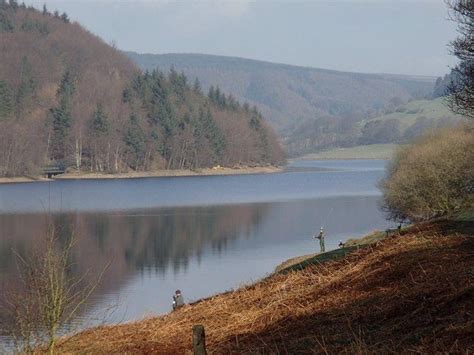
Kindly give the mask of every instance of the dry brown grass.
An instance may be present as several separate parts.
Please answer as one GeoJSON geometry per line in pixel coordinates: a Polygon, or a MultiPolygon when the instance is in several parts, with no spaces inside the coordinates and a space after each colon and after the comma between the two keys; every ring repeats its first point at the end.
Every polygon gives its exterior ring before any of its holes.
{"type": "Polygon", "coordinates": [[[321,253],[314,253],[310,254],[294,257],[287,260],[278,265],[275,269],[275,272],[279,272],[284,270],[292,266],[299,265],[303,262],[307,260],[315,257],[319,255],[321,253]]]}
{"type": "Polygon", "coordinates": [[[147,319],[133,323],[91,329],[64,340],[60,346],[60,351],[73,353],[186,353],[191,350],[191,326],[200,323],[206,328],[208,352],[221,354],[238,353],[328,353],[453,352],[474,352],[474,226],[472,222],[454,226],[444,221],[410,228],[401,236],[388,238],[371,246],[354,252],[344,259],[312,266],[300,271],[275,275],[251,286],[204,300],[162,317],[147,319]]]}

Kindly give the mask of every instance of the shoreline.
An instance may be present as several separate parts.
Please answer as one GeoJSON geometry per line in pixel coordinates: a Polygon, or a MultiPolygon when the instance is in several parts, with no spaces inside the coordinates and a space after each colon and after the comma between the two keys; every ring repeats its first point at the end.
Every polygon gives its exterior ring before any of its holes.
{"type": "Polygon", "coordinates": [[[101,173],[74,172],[58,175],[50,179],[39,176],[27,176],[7,178],[0,178],[0,184],[28,183],[37,182],[48,182],[62,180],[99,180],[122,179],[156,178],[165,177],[181,177],[204,176],[216,176],[239,175],[264,174],[277,173],[284,171],[285,167],[267,166],[260,167],[248,167],[232,168],[222,167],[206,168],[195,170],[184,169],[168,170],[161,170],[146,172],[133,172],[113,174],[101,173]]]}
{"type": "Polygon", "coordinates": [[[354,160],[387,160],[387,161],[392,159],[387,157],[382,158],[364,157],[351,157],[347,158],[343,157],[338,158],[332,157],[318,157],[304,156],[300,156],[300,157],[288,159],[288,162],[292,162],[297,160],[312,161],[310,160],[317,161],[328,161],[335,160],[333,161],[354,160]]]}
{"type": "Polygon", "coordinates": [[[305,154],[291,159],[306,160],[379,160],[388,160],[392,158],[394,154],[401,145],[391,144],[373,144],[371,145],[361,145],[352,147],[338,148],[334,148],[318,152],[305,154]]]}
{"type": "MultiPolygon", "coordinates": [[[[454,220],[439,220],[412,225],[390,236],[376,232],[356,240],[352,239],[349,247],[321,254],[312,254],[287,260],[285,267],[258,281],[187,304],[177,311],[118,324],[103,325],[86,329],[59,339],[57,351],[71,353],[113,353],[120,352],[135,353],[186,353],[192,351],[191,330],[194,324],[204,324],[206,331],[207,346],[210,353],[245,353],[257,349],[272,350],[276,348],[295,353],[318,346],[330,353],[350,352],[363,341],[364,349],[390,350],[396,352],[417,348],[431,353],[436,344],[424,335],[450,326],[461,330],[450,335],[458,339],[468,324],[465,318],[442,317],[442,325],[429,323],[412,315],[421,309],[428,314],[446,314],[467,309],[470,303],[465,296],[470,287],[466,282],[472,261],[465,244],[472,245],[472,222],[453,225],[454,220]],[[347,322],[355,319],[365,329],[373,331],[374,313],[377,318],[376,336],[371,337],[371,332],[356,334],[347,322]],[[387,336],[395,343],[400,344],[397,348],[387,347],[380,348],[380,339],[387,336]],[[325,344],[315,338],[308,338],[308,333],[317,331],[324,336],[325,344]],[[412,334],[415,328],[418,342],[401,342],[412,334]],[[435,301],[422,303],[427,294],[436,294],[435,301]],[[447,279],[459,286],[455,289],[443,287],[447,279]],[[394,329],[392,325],[402,322],[409,322],[408,326],[394,329]],[[393,309],[401,309],[397,313],[393,322],[393,309]],[[458,256],[453,264],[452,255],[458,256]],[[408,276],[405,270],[412,270],[408,276]]],[[[470,345],[462,343],[462,349],[468,349],[470,345]]]]}

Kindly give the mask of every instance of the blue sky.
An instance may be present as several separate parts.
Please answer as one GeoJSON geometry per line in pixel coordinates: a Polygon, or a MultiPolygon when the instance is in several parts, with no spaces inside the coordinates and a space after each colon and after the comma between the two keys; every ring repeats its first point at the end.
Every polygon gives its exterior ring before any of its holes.
{"type": "Polygon", "coordinates": [[[234,56],[291,64],[348,71],[443,76],[456,61],[449,53],[447,43],[456,37],[455,24],[449,21],[446,6],[442,0],[350,0],[314,1],[262,0],[207,1],[127,0],[28,0],[24,2],[41,8],[45,1],[50,10],[64,11],[91,31],[121,49],[151,53],[201,53],[234,56]]]}

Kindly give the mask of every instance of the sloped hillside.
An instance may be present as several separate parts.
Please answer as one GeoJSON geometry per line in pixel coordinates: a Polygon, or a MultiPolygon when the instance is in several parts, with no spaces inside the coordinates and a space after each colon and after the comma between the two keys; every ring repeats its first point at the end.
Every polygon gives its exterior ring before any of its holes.
{"type": "Polygon", "coordinates": [[[208,99],[197,86],[193,91],[185,76],[175,72],[167,73],[156,71],[144,74],[123,54],[93,35],[76,23],[70,23],[67,15],[28,8],[13,1],[6,3],[1,1],[0,9],[0,176],[11,176],[37,173],[43,165],[56,164],[80,170],[107,172],[121,172],[129,170],[148,170],[166,168],[190,168],[207,167],[219,164],[223,166],[277,164],[282,161],[283,155],[275,136],[267,127],[258,111],[241,105],[234,99],[220,93],[208,99]]]}
{"type": "MultiPolygon", "coordinates": [[[[338,123],[328,119],[328,127],[321,126],[321,120],[309,121],[302,124],[286,139],[285,143],[290,152],[303,148],[305,152],[324,141],[329,145],[341,147],[337,151],[341,152],[354,145],[356,157],[378,155],[368,150],[364,153],[365,147],[377,149],[374,145],[384,144],[387,148],[391,144],[400,144],[409,143],[415,138],[433,129],[455,125],[466,119],[461,116],[454,114],[448,107],[443,96],[435,99],[414,100],[391,109],[379,116],[362,120],[351,126],[347,125],[346,133],[326,128],[338,123]],[[357,156],[357,150],[361,153],[357,156]]],[[[325,154],[308,154],[307,157],[319,158],[325,154]]],[[[331,154],[337,150],[330,150],[331,154]]]]}
{"type": "Polygon", "coordinates": [[[115,326],[106,326],[88,330],[63,340],[59,350],[72,353],[163,353],[184,354],[191,350],[193,324],[203,324],[206,331],[206,341],[209,353],[227,354],[236,353],[403,353],[407,352],[426,353],[469,353],[474,351],[474,287],[472,251],[474,247],[474,223],[440,221],[414,226],[398,234],[355,251],[340,259],[293,268],[289,271],[277,274],[253,285],[203,300],[161,317],[115,326]]]}
{"type": "Polygon", "coordinates": [[[401,143],[408,142],[432,129],[455,125],[465,119],[461,116],[453,113],[448,107],[443,96],[432,100],[415,100],[399,107],[393,112],[388,113],[369,120],[365,120],[360,123],[360,129],[361,129],[359,141],[360,144],[394,143],[401,143]]]}
{"type": "Polygon", "coordinates": [[[205,90],[216,84],[225,92],[231,93],[239,99],[256,105],[273,126],[279,131],[290,153],[294,155],[334,146],[349,146],[357,144],[356,123],[364,119],[372,118],[394,109],[412,99],[423,98],[432,94],[435,78],[380,74],[382,75],[343,72],[271,63],[239,58],[197,54],[164,54],[160,55],[127,53],[142,68],[150,70],[157,67],[165,71],[174,66],[177,71],[182,71],[191,78],[199,78],[205,90]],[[304,137],[310,129],[311,139],[304,137]]]}

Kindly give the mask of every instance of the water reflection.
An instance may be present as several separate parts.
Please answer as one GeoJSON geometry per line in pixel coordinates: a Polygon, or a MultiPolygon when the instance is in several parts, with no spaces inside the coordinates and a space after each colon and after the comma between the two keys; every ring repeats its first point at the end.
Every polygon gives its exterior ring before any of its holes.
{"type": "MultiPolygon", "coordinates": [[[[98,271],[110,260],[111,264],[86,313],[92,314],[113,300],[120,300],[118,310],[111,321],[139,318],[146,313],[162,313],[169,311],[171,294],[178,288],[183,290],[188,300],[207,296],[237,286],[241,283],[257,279],[272,271],[277,264],[290,257],[317,251],[317,244],[310,238],[322,224],[327,231],[327,249],[335,248],[339,240],[365,233],[375,228],[385,228],[387,224],[378,210],[377,197],[336,197],[332,198],[265,203],[194,207],[142,209],[118,213],[69,213],[55,214],[51,217],[61,234],[76,233],[78,241],[74,250],[75,272],[80,274],[89,269],[98,271]]],[[[0,215],[0,269],[2,294],[18,282],[16,265],[12,250],[22,253],[35,246],[35,241],[46,228],[46,217],[40,214],[0,215]]]]}
{"type": "MultiPolygon", "coordinates": [[[[41,245],[40,238],[45,232],[49,215],[64,241],[72,232],[78,237],[73,251],[74,273],[80,275],[91,269],[90,278],[110,262],[110,266],[86,309],[82,309],[81,318],[95,320],[85,325],[91,325],[102,319],[103,309],[113,303],[115,312],[106,320],[112,322],[141,318],[145,315],[168,312],[171,307],[171,296],[176,289],[181,289],[187,301],[205,297],[263,277],[288,257],[318,252],[318,244],[310,237],[323,225],[327,233],[326,242],[328,250],[336,248],[339,241],[389,226],[378,208],[379,192],[376,187],[377,180],[383,175],[385,161],[343,161],[331,162],[295,161],[287,172],[278,174],[243,176],[228,176],[98,181],[62,181],[43,183],[0,185],[0,308],[8,291],[19,287],[18,269],[13,250],[20,254],[25,254],[41,245]]],[[[4,312],[0,312],[0,327],[10,324],[4,312]]]]}
{"type": "MultiPolygon", "coordinates": [[[[80,213],[54,214],[49,217],[59,234],[59,241],[64,240],[73,232],[77,239],[73,254],[75,274],[81,275],[88,270],[99,272],[107,262],[112,261],[94,298],[99,299],[100,294],[120,292],[120,287],[131,275],[138,274],[146,269],[162,275],[169,269],[174,273],[185,272],[192,257],[200,262],[204,248],[220,254],[225,251],[230,242],[238,237],[249,237],[252,227],[260,222],[267,209],[265,205],[245,205],[226,208],[215,206],[200,208],[159,209],[132,211],[120,214],[103,214],[80,213]]],[[[28,254],[31,249],[39,247],[37,241],[46,231],[48,220],[47,215],[33,214],[0,216],[0,257],[1,295],[7,294],[8,289],[18,288],[18,275],[17,260],[13,251],[22,255],[28,254]]]]}

